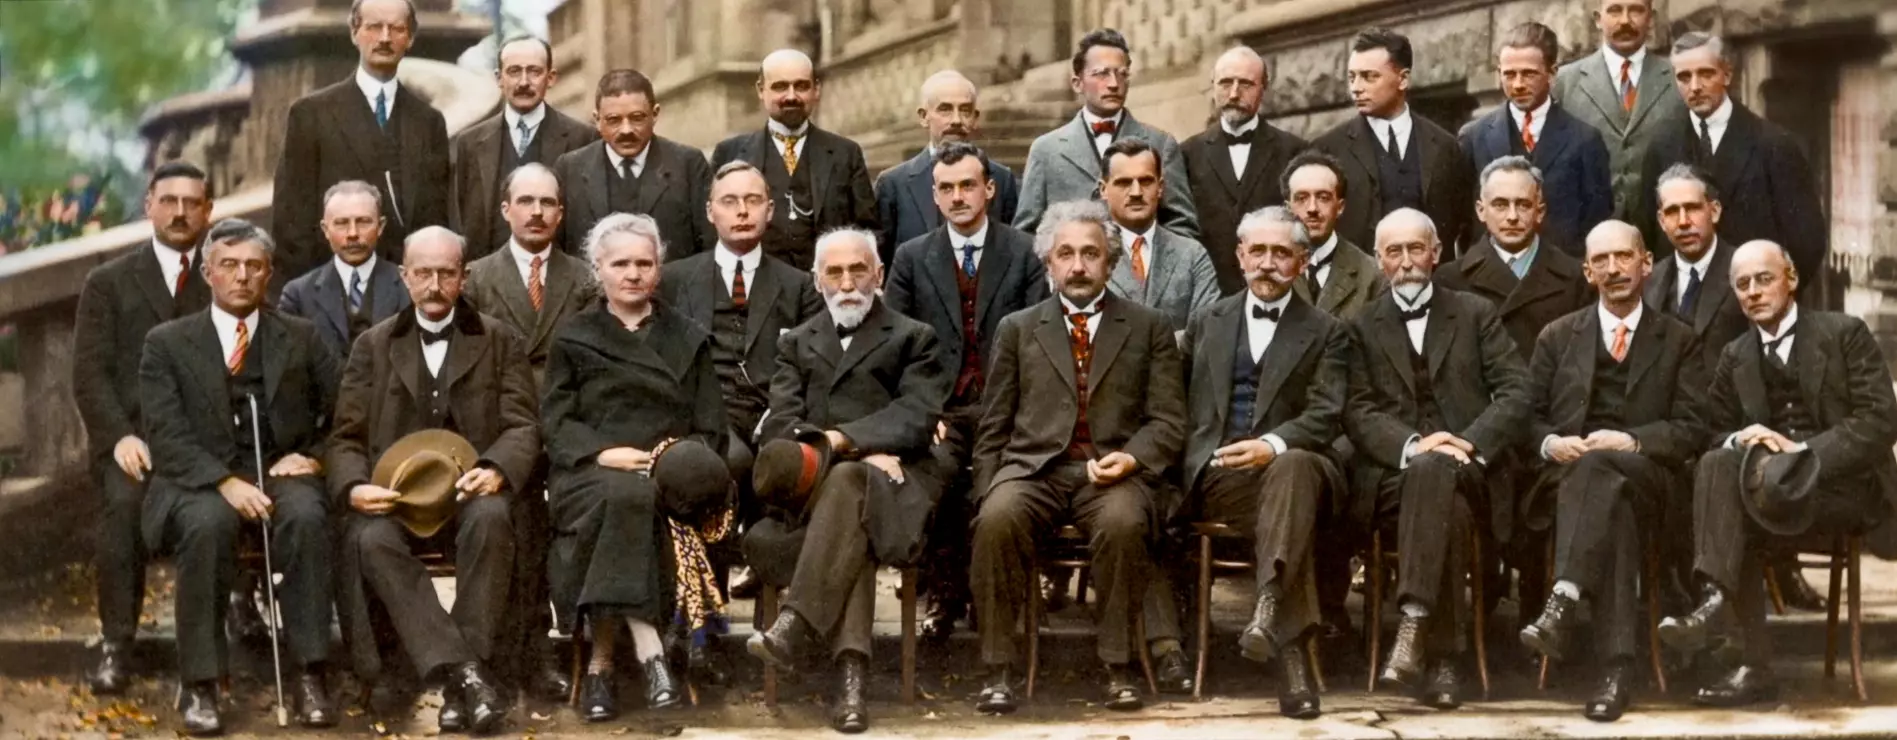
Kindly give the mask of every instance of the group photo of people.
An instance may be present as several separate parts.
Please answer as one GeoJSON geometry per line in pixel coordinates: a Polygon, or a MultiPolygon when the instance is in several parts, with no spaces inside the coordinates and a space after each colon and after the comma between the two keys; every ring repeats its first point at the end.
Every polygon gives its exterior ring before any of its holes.
{"type": "Polygon", "coordinates": [[[1563,65],[1556,30],[1532,20],[1500,32],[1490,58],[1505,101],[1454,132],[1412,109],[1413,43],[1391,28],[1353,28],[1343,70],[1355,112],[1309,141],[1267,120],[1273,69],[1250,45],[1224,50],[1209,69],[1207,128],[1180,141],[1127,106],[1140,51],[1110,27],[1077,38],[1068,80],[1080,110],[1033,142],[1020,173],[989,155],[980,136],[981,89],[956,69],[935,70],[912,96],[928,146],[884,173],[869,170],[862,145],[818,125],[822,71],[803,50],[771,51],[755,69],[760,122],[704,151],[656,134],[664,107],[652,78],[627,67],[591,79],[590,121],[546,102],[561,73],[553,44],[525,35],[498,43],[499,112],[451,136],[442,114],[395,73],[421,33],[409,0],[354,0],[348,23],[359,64],[289,106],[266,219],[217,218],[206,164],[174,159],[152,168],[143,198],[152,238],[89,273],[78,301],[72,385],[90,444],[101,638],[85,680],[98,695],[124,692],[137,675],[175,677],[180,687],[166,726],[199,737],[229,729],[232,625],[263,623],[274,645],[278,722],[333,728],[352,705],[342,682],[404,702],[439,688],[438,731],[494,734],[537,696],[590,723],[697,703],[701,689],[814,670],[835,732],[864,733],[895,680],[873,656],[881,573],[915,581],[924,674],[949,650],[975,653],[966,696],[980,715],[1008,715],[1032,703],[1042,614],[1084,602],[1092,664],[1079,668],[1101,707],[1124,711],[1206,694],[1206,653],[1242,653],[1290,719],[1320,718],[1327,692],[1365,686],[1439,710],[1536,688],[1488,665],[1517,652],[1583,691],[1579,715],[1613,723],[1671,670],[1674,698],[1718,708],[1774,707],[1782,686],[1765,620],[1776,599],[1823,610],[1789,543],[1811,536],[1843,537],[1875,558],[1897,557],[1897,403],[1888,362],[1865,322],[1824,300],[1830,230],[1810,161],[1789,132],[1734,99],[1735,57],[1722,36],[1693,30],[1649,51],[1655,14],[1648,0],[1600,0],[1598,48],[1563,65]],[[176,665],[135,657],[149,563],[175,569],[176,665]],[[1253,568],[1242,622],[1210,625],[1200,572],[1214,551],[1253,568]],[[1345,644],[1369,667],[1337,670],[1345,644]]]}

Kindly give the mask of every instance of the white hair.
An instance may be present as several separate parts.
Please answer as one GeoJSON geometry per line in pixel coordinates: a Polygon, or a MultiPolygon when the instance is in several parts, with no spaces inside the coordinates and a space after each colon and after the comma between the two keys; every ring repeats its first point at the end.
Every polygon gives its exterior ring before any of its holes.
{"type": "Polygon", "coordinates": [[[1392,211],[1379,221],[1376,228],[1376,234],[1380,243],[1380,235],[1387,226],[1401,223],[1406,221],[1419,222],[1426,228],[1431,244],[1440,247],[1441,243],[1436,225],[1428,215],[1417,209],[1405,207],[1392,211]]]}
{"type": "Polygon", "coordinates": [[[1071,223],[1089,223],[1098,226],[1104,234],[1109,269],[1118,263],[1123,253],[1120,227],[1112,220],[1106,204],[1096,200],[1071,200],[1052,204],[1044,213],[1034,236],[1034,249],[1036,257],[1044,262],[1054,246],[1055,235],[1061,227],[1071,223]]]}
{"type": "Polygon", "coordinates": [[[453,242],[461,255],[461,260],[465,261],[467,242],[465,238],[456,232],[446,227],[437,225],[431,225],[410,233],[404,240],[403,244],[405,253],[414,245],[420,242],[440,239],[453,242]]]}
{"type": "Polygon", "coordinates": [[[871,256],[872,264],[880,269],[882,265],[878,248],[878,239],[874,233],[863,229],[845,227],[831,230],[820,236],[815,244],[812,265],[812,275],[820,275],[827,253],[836,246],[851,239],[859,240],[867,249],[871,256]]]}
{"type": "Polygon", "coordinates": [[[654,246],[658,263],[664,263],[667,248],[662,238],[656,221],[648,215],[622,212],[611,214],[601,219],[586,233],[582,250],[586,260],[596,274],[598,269],[597,263],[604,243],[609,237],[624,234],[646,239],[654,246]]]}
{"type": "Polygon", "coordinates": [[[1269,224],[1285,224],[1290,226],[1294,244],[1308,252],[1313,247],[1308,228],[1287,206],[1268,206],[1251,211],[1243,216],[1236,230],[1236,234],[1242,242],[1245,234],[1253,229],[1269,224]]]}

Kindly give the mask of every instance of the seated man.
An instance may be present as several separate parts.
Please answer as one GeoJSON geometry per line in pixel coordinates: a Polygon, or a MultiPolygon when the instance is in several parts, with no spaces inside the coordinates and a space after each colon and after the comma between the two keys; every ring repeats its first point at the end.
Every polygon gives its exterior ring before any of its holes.
{"type": "Polygon", "coordinates": [[[415,308],[377,325],[357,339],[344,373],[328,452],[329,492],[353,509],[344,526],[338,609],[358,677],[372,684],[383,675],[379,647],[370,617],[373,604],[385,611],[420,677],[442,674],[444,701],[438,719],[442,730],[484,733],[498,728],[506,709],[489,671],[498,622],[504,617],[515,550],[506,496],[520,495],[541,451],[532,373],[526,358],[525,340],[505,323],[476,312],[460,299],[465,277],[462,237],[442,227],[427,227],[412,234],[404,242],[403,278],[415,308]],[[373,465],[396,440],[423,429],[450,429],[470,441],[479,458],[454,484],[461,500],[453,523],[421,542],[388,516],[399,493],[370,483],[373,465]],[[440,605],[425,567],[412,550],[419,545],[451,550],[457,570],[453,616],[440,605]]]}
{"type": "Polygon", "coordinates": [[[1126,665],[1132,657],[1131,628],[1154,570],[1150,549],[1162,505],[1163,476],[1177,461],[1184,435],[1183,373],[1173,330],[1164,315],[1107,292],[1108,274],[1124,255],[1118,230],[1100,203],[1074,200],[1048,209],[1037,232],[1034,247],[1059,295],[1002,320],[987,378],[986,404],[975,449],[977,502],[970,571],[984,666],[989,672],[976,707],[984,713],[1007,713],[1017,708],[1010,667],[1015,655],[1016,608],[1029,593],[1028,571],[1038,547],[1061,522],[1071,521],[1088,537],[1097,603],[1098,656],[1107,664],[1106,707],[1118,710],[1137,710],[1143,702],[1126,665]]]}
{"type": "Polygon", "coordinates": [[[941,362],[934,330],[891,309],[876,296],[882,270],[873,233],[847,228],[825,234],[816,242],[813,273],[829,310],[781,336],[770,411],[764,423],[765,437],[827,446],[833,464],[816,485],[802,551],[798,556],[785,606],[769,630],[755,634],[746,647],[761,660],[788,669],[800,638],[811,633],[827,641],[841,670],[838,700],[830,721],[836,730],[853,734],[868,729],[865,696],[874,615],[875,577],[878,568],[915,565],[925,550],[930,514],[941,497],[950,459],[932,454],[931,446],[952,379],[941,362]]]}
{"type": "Polygon", "coordinates": [[[1611,219],[1594,228],[1587,238],[1582,270],[1601,296],[1597,304],[1552,322],[1539,336],[1529,374],[1535,411],[1529,438],[1546,462],[1524,509],[1532,525],[1547,518],[1534,504],[1551,491],[1555,497],[1555,585],[1538,618],[1520,632],[1523,645],[1553,660],[1564,659],[1582,598],[1592,599],[1596,637],[1593,650],[1604,666],[1599,687],[1585,702],[1584,715],[1594,721],[1616,721],[1629,703],[1632,677],[1631,662],[1642,633],[1637,592],[1644,538],[1664,535],[1647,523],[1659,520],[1677,471],[1701,448],[1704,386],[1696,340],[1690,327],[1660,309],[1650,310],[1641,297],[1653,263],[1637,228],[1611,219]]]}
{"type": "Polygon", "coordinates": [[[1772,538],[1813,532],[1864,531],[1873,555],[1891,558],[1893,498],[1897,498],[1897,465],[1890,450],[1897,441],[1897,409],[1885,356],[1861,319],[1839,313],[1800,310],[1795,302],[1800,280],[1788,253],[1777,243],[1756,240],[1739,248],[1731,257],[1730,283],[1753,328],[1726,346],[1712,375],[1708,420],[1720,447],[1700,457],[1694,492],[1696,571],[1703,588],[1703,601],[1689,616],[1666,618],[1659,627],[1661,639],[1676,649],[1695,650],[1736,610],[1744,646],[1744,660],[1695,695],[1697,703],[1732,707],[1776,698],[1759,568],[1760,547],[1772,538]],[[1773,487],[1791,488],[1799,470],[1808,475],[1805,508],[1780,502],[1773,487]],[[1743,481],[1757,457],[1763,457],[1764,486],[1743,481]],[[1779,480],[1774,472],[1787,469],[1795,472],[1779,480]]]}
{"type": "Polygon", "coordinates": [[[1322,711],[1303,648],[1307,631],[1319,621],[1312,558],[1315,526],[1332,484],[1341,484],[1341,474],[1323,452],[1337,435],[1347,384],[1350,342],[1345,325],[1293,294],[1293,286],[1304,272],[1311,244],[1308,232],[1288,208],[1273,205],[1244,216],[1237,229],[1236,261],[1247,278],[1247,292],[1217,301],[1187,326],[1184,345],[1190,369],[1190,432],[1184,460],[1184,478],[1198,518],[1227,524],[1252,538],[1259,577],[1253,616],[1238,642],[1246,657],[1263,663],[1277,656],[1282,668],[1278,702],[1283,715],[1307,720],[1322,711]]]}
{"type": "Polygon", "coordinates": [[[177,568],[176,616],[181,688],[179,702],[187,734],[216,735],[222,728],[217,706],[217,682],[226,676],[225,600],[235,578],[240,519],[270,526],[270,563],[281,574],[280,605],[289,656],[302,667],[292,685],[300,725],[328,727],[338,720],[323,685],[331,605],[328,506],[320,480],[325,430],[336,393],[337,364],[310,323],[263,307],[275,246],[268,234],[248,222],[230,218],[210,228],[203,263],[212,294],[213,307],[161,324],[148,335],[138,375],[154,474],[142,516],[145,541],[174,556],[177,568]],[[267,481],[258,480],[259,458],[267,467],[267,481]]]}

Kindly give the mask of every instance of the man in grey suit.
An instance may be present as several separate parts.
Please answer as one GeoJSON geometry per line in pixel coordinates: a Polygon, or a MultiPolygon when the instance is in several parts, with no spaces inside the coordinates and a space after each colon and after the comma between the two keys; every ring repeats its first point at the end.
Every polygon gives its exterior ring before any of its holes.
{"type": "MultiPolygon", "coordinates": [[[[946,143],[967,142],[979,131],[980,114],[975,84],[957,71],[947,69],[933,75],[922,84],[918,119],[929,135],[929,146],[914,157],[883,172],[874,183],[881,234],[882,262],[891,264],[896,248],[939,227],[943,220],[934,197],[934,175],[938,154],[946,143]]],[[[1002,224],[1014,223],[1020,191],[1015,175],[1004,163],[987,160],[987,179],[993,183],[992,202],[983,206],[985,214],[1002,224]]]]}
{"type": "Polygon", "coordinates": [[[321,265],[286,285],[278,307],[282,313],[311,321],[335,358],[348,357],[354,339],[373,325],[410,307],[410,298],[401,283],[399,266],[378,258],[375,249],[387,220],[382,215],[382,193],[369,183],[349,179],[330,187],[324,197],[322,231],[335,257],[331,264],[321,265]]]}
{"type": "Polygon", "coordinates": [[[550,45],[544,40],[524,35],[504,40],[500,47],[495,75],[505,102],[501,112],[469,127],[451,138],[452,192],[448,203],[449,225],[469,241],[469,261],[479,260],[505,244],[509,229],[499,207],[504,197],[501,181],[523,163],[553,164],[560,157],[599,138],[593,128],[558,111],[545,102],[546,91],[559,79],[550,45]]]}
{"type": "Polygon", "coordinates": [[[646,214],[658,221],[667,259],[675,261],[710,248],[717,239],[703,208],[709,192],[712,171],[702,152],[654,134],[656,123],[661,111],[651,81],[634,69],[609,70],[597,83],[594,100],[594,121],[601,139],[561,156],[553,166],[564,190],[575,195],[566,201],[562,247],[567,253],[577,255],[589,230],[603,217],[618,212],[646,214]]]}
{"type": "Polygon", "coordinates": [[[1312,149],[1293,158],[1282,174],[1282,190],[1286,193],[1287,205],[1306,228],[1314,247],[1307,258],[1304,274],[1292,287],[1299,297],[1343,321],[1351,321],[1380,294],[1387,289],[1387,282],[1377,264],[1365,250],[1343,238],[1337,232],[1338,219],[1346,207],[1348,184],[1341,166],[1332,156],[1312,149]]]}
{"type": "Polygon", "coordinates": [[[1557,72],[1553,95],[1566,111],[1598,131],[1604,139],[1610,156],[1615,218],[1637,224],[1651,222],[1652,197],[1642,184],[1643,161],[1659,133],[1684,121],[1687,110],[1672,84],[1672,68],[1668,60],[1648,53],[1645,47],[1653,20],[1651,0],[1600,0],[1594,18],[1603,35],[1601,50],[1563,66],[1557,72]]]}
{"type": "Polygon", "coordinates": [[[1072,122],[1038,137],[1030,148],[1015,227],[1031,233],[1036,230],[1044,211],[1053,203],[1094,198],[1103,172],[1101,164],[1108,146],[1122,139],[1142,139],[1157,151],[1166,181],[1173,184],[1160,207],[1160,222],[1184,236],[1196,237],[1199,231],[1186,168],[1176,140],[1170,134],[1141,124],[1123,107],[1131,79],[1131,55],[1126,39],[1114,29],[1099,29],[1084,35],[1072,60],[1071,88],[1083,98],[1083,106],[1072,122]]]}
{"type": "Polygon", "coordinates": [[[1106,170],[1099,186],[1119,231],[1128,258],[1115,264],[1108,286],[1120,295],[1164,313],[1175,332],[1182,332],[1193,313],[1219,300],[1218,274],[1204,246],[1190,237],[1158,224],[1161,204],[1173,184],[1164,179],[1158,150],[1143,140],[1127,138],[1109,145],[1103,163],[1106,170]]]}

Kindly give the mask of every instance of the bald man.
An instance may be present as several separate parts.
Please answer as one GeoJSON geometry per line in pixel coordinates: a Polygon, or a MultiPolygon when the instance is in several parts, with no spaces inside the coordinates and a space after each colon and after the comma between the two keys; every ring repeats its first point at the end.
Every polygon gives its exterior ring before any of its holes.
{"type": "Polygon", "coordinates": [[[1303,139],[1268,124],[1259,113],[1262,99],[1269,87],[1269,72],[1263,59],[1251,47],[1236,47],[1225,52],[1216,60],[1211,73],[1211,99],[1219,114],[1207,129],[1185,140],[1180,146],[1201,228],[1201,239],[1214,264],[1220,295],[1231,295],[1242,289],[1247,282],[1236,256],[1238,223],[1243,216],[1260,208],[1285,204],[1287,200],[1280,178],[1289,161],[1307,145],[1303,139]]]}
{"type": "Polygon", "coordinates": [[[857,143],[817,127],[811,120],[820,102],[822,89],[809,56],[792,49],[780,49],[764,57],[755,89],[768,119],[763,129],[737,134],[717,144],[711,162],[713,171],[736,159],[751,163],[763,173],[775,204],[763,240],[764,253],[804,270],[810,270],[816,237],[839,227],[878,231],[877,208],[862,149],[857,143]]]}
{"type": "MultiPolygon", "coordinates": [[[[892,263],[895,248],[940,226],[944,220],[934,200],[934,159],[946,142],[971,142],[981,128],[977,86],[956,70],[943,70],[934,74],[922,84],[917,112],[918,124],[928,132],[929,146],[912,158],[883,172],[874,181],[878,216],[881,226],[881,246],[884,263],[892,263]]],[[[998,161],[988,160],[987,175],[995,190],[986,209],[987,215],[1001,224],[1012,224],[1017,208],[1020,187],[1012,170],[998,161]]]]}

